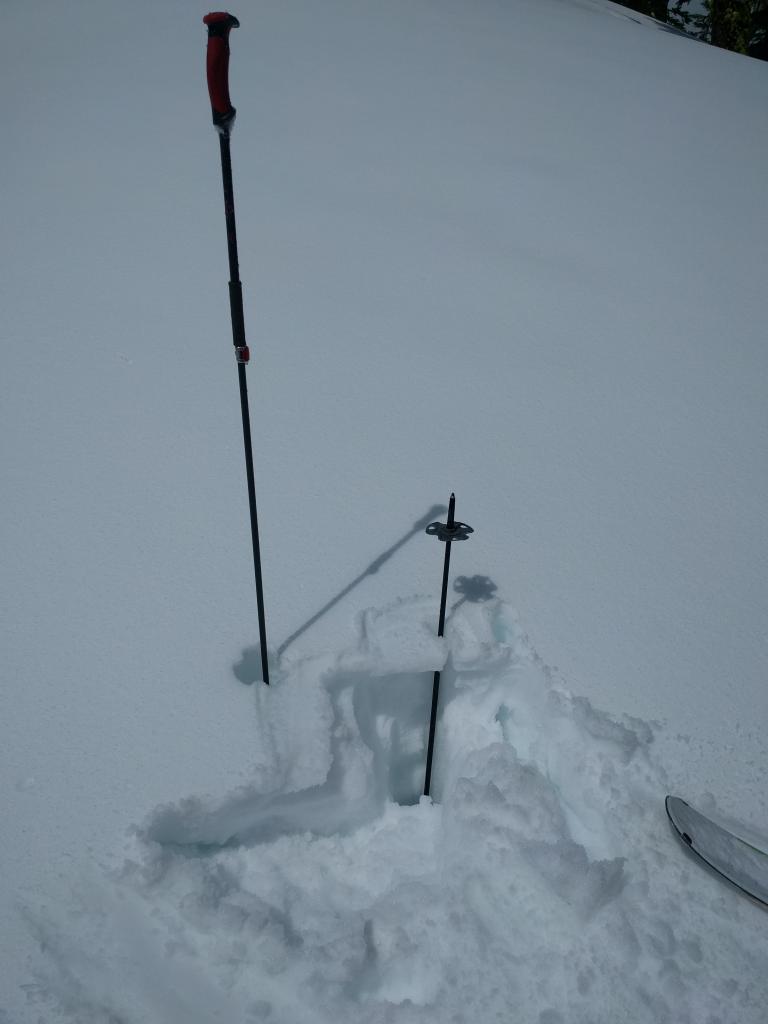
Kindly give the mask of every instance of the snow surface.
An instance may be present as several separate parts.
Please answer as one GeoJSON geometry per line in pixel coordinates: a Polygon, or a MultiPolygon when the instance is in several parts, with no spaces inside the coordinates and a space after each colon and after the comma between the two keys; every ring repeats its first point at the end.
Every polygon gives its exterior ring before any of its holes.
{"type": "Polygon", "coordinates": [[[768,65],[691,42],[626,9],[596,0],[266,2],[245,10],[232,40],[233,152],[269,635],[275,687],[256,684],[256,626],[234,362],[231,356],[218,156],[205,93],[203,13],[180,1],[8,5],[0,47],[8,102],[3,170],[2,581],[0,1017],[4,1024],[191,1021],[650,1021],[763,1022],[768,1015],[765,913],[686,858],[665,821],[667,790],[765,837],[768,489],[764,283],[767,258],[768,65]],[[422,533],[453,490],[474,536],[454,549],[451,612],[444,642],[435,637],[442,548],[422,533]],[[420,801],[432,669],[445,668],[432,803],[420,801]]]}

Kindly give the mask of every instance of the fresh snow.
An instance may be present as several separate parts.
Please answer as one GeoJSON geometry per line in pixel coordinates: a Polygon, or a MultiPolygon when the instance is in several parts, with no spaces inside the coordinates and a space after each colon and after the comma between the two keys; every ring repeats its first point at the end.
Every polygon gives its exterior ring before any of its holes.
{"type": "Polygon", "coordinates": [[[242,11],[232,39],[231,90],[239,114],[232,142],[269,637],[275,686],[261,686],[237,391],[229,330],[218,150],[205,92],[203,13],[178,0],[127,5],[41,0],[5,10],[1,57],[8,99],[3,173],[2,578],[0,1017],[2,1024],[363,1021],[691,1022],[761,1024],[768,1015],[765,913],[687,857],[667,823],[663,799],[670,790],[765,842],[768,576],[764,276],[767,263],[768,65],[706,47],[619,6],[594,0],[270,1],[242,11]],[[443,547],[423,532],[453,491],[473,537],[455,546],[446,637],[435,637],[443,547]],[[432,671],[444,669],[432,802],[420,800],[432,671]]]}

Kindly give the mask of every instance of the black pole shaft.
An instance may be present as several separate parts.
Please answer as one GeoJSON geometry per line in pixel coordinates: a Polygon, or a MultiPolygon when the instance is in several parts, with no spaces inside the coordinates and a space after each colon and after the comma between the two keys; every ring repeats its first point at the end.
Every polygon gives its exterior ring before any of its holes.
{"type": "MultiPolygon", "coordinates": [[[[440,679],[441,674],[438,669],[434,674],[427,755],[424,791],[425,796],[430,796],[431,778],[439,697],[440,679]]],[[[444,633],[451,550],[451,540],[445,542],[444,564],[438,632],[438,636],[442,637],[444,633]]],[[[448,528],[454,527],[455,499],[453,492],[450,496],[447,523],[448,528]]]]}
{"type": "Polygon", "coordinates": [[[250,421],[246,375],[248,356],[245,333],[241,283],[239,277],[239,268],[229,134],[219,133],[230,275],[229,290],[233,337],[238,363],[238,374],[242,419],[251,529],[262,669],[264,683],[269,685],[268,659],[261,562],[250,421]]]}

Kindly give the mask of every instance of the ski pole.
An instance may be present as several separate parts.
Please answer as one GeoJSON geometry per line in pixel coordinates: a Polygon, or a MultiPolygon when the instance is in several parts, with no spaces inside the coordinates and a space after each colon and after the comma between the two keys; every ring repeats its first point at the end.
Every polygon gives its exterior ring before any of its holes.
{"type": "Polygon", "coordinates": [[[247,385],[245,369],[250,356],[245,334],[241,281],[240,283],[230,148],[230,138],[236,112],[230,101],[228,81],[229,49],[229,32],[234,27],[239,27],[239,20],[227,12],[211,12],[202,19],[208,29],[206,65],[208,89],[212,108],[213,123],[219,135],[230,277],[229,292],[233,339],[238,371],[250,516],[262,669],[264,683],[269,685],[267,646],[262,577],[247,385]]]}
{"type": "MultiPolygon", "coordinates": [[[[444,636],[444,630],[450,565],[451,545],[453,541],[467,540],[473,529],[467,524],[455,521],[455,494],[451,493],[449,503],[447,523],[435,522],[426,527],[426,533],[445,543],[444,563],[438,631],[438,637],[444,636]]],[[[435,740],[441,672],[437,669],[434,674],[424,789],[424,796],[430,796],[432,766],[435,740]]]]}

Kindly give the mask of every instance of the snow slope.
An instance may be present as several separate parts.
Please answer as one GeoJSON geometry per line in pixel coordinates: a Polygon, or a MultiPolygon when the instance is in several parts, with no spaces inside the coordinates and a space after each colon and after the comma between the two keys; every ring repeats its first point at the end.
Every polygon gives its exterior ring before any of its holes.
{"type": "Polygon", "coordinates": [[[768,81],[766,65],[701,46],[611,4],[548,0],[495,3],[264,3],[238,12],[230,81],[239,119],[232,144],[243,277],[269,632],[280,683],[272,694],[248,686],[255,623],[234,368],[231,361],[217,148],[206,110],[201,14],[179,2],[65,6],[43,1],[5,11],[2,60],[9,103],[3,176],[2,627],[2,775],[0,1005],[8,1020],[176,1020],[186,999],[189,1019],[316,1019],[431,1019],[446,1013],[490,1019],[516,1001],[531,1020],[653,1019],[763,1021],[767,1002],[760,914],[681,859],[663,820],[666,787],[715,804],[759,830],[765,825],[766,508],[764,302],[768,81]],[[454,577],[488,576],[499,598],[457,608],[445,649],[433,645],[441,553],[420,531],[452,488],[475,535],[454,553],[454,577]],[[430,668],[449,655],[435,807],[415,804],[430,668]]]}

